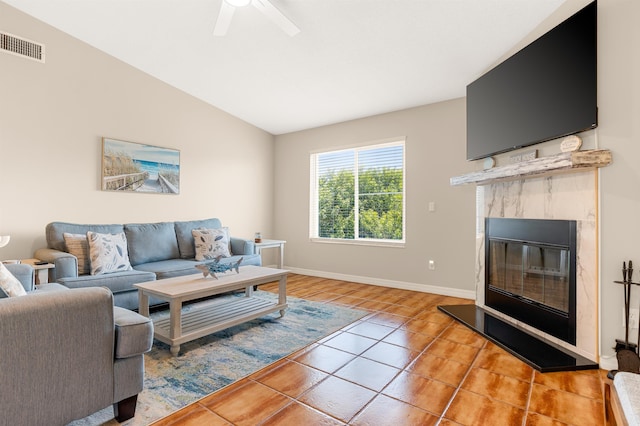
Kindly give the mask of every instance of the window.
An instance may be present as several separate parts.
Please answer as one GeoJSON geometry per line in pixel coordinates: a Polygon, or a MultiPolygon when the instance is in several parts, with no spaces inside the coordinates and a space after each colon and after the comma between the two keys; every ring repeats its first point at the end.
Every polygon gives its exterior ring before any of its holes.
{"type": "Polygon", "coordinates": [[[404,243],[405,217],[404,173],[404,140],[341,150],[311,154],[311,163],[310,238],[326,241],[340,241],[378,243],[404,243]]]}

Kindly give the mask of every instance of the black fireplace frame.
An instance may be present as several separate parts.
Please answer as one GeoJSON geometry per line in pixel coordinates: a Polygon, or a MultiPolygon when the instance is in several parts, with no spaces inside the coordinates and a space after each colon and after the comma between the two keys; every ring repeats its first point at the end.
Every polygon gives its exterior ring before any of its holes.
{"type": "Polygon", "coordinates": [[[485,225],[485,305],[571,344],[575,345],[576,341],[576,262],[577,240],[577,222],[572,220],[523,219],[517,218],[492,218],[486,217],[485,225]],[[490,243],[492,239],[497,240],[518,242],[528,244],[562,248],[569,250],[569,281],[568,312],[561,312],[538,302],[489,285],[490,243]]]}

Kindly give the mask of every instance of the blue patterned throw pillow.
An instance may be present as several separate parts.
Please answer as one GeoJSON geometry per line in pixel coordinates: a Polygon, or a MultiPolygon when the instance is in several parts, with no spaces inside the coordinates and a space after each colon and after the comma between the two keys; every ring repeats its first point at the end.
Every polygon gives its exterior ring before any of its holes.
{"type": "Polygon", "coordinates": [[[227,228],[221,228],[217,229],[195,229],[191,231],[195,242],[195,259],[199,261],[206,260],[213,260],[219,256],[228,257],[231,255],[229,249],[229,238],[227,228]]]}
{"type": "Polygon", "coordinates": [[[133,270],[129,260],[126,237],[123,232],[116,234],[103,234],[89,231],[87,234],[91,267],[91,275],[97,275],[123,271],[133,270]]]}

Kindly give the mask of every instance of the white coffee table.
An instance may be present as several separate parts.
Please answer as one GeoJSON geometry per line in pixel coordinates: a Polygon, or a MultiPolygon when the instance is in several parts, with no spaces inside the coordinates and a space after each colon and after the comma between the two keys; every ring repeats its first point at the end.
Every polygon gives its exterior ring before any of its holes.
{"type": "Polygon", "coordinates": [[[233,271],[218,275],[218,279],[209,276],[205,278],[202,273],[135,284],[139,291],[139,314],[149,317],[149,297],[152,296],[170,302],[170,317],[154,321],[154,337],[171,346],[170,350],[174,357],[178,355],[181,344],[279,310],[282,318],[287,307],[286,298],[286,288],[287,270],[251,266],[241,266],[239,274],[233,271]],[[183,302],[202,298],[239,289],[245,289],[245,296],[215,304],[195,308],[185,313],[181,312],[183,302]],[[254,286],[274,282],[279,281],[278,302],[273,302],[252,296],[254,286]]]}

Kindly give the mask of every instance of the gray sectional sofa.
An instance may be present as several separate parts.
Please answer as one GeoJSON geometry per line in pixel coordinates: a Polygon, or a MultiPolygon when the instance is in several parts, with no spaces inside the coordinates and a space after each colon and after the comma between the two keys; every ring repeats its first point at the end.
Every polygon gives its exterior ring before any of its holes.
{"type": "Polygon", "coordinates": [[[121,422],[134,416],[138,393],[143,389],[144,369],[143,354],[151,349],[153,334],[153,325],[149,319],[129,310],[114,306],[112,293],[103,288],[68,289],[56,283],[34,287],[33,268],[28,265],[16,264],[6,266],[27,291],[27,295],[0,298],[0,366],[1,424],[17,426],[63,425],[112,405],[116,419],[121,422]]]}
{"type": "MultiPolygon", "coordinates": [[[[35,257],[55,265],[54,269],[50,270],[50,281],[59,283],[69,288],[96,287],[107,287],[113,293],[115,305],[130,309],[138,309],[138,291],[133,285],[137,283],[159,279],[198,273],[195,265],[204,262],[195,260],[195,242],[191,231],[195,229],[218,229],[223,227],[221,221],[215,218],[201,220],[151,223],[121,224],[77,224],[61,222],[51,222],[46,227],[46,235],[47,247],[36,250],[35,257]],[[97,275],[78,273],[78,258],[70,253],[65,242],[64,234],[87,234],[88,231],[104,234],[125,233],[129,259],[132,269],[97,275]]],[[[242,265],[252,265],[261,266],[261,258],[259,254],[254,254],[254,241],[231,236],[229,240],[231,257],[224,258],[221,262],[234,262],[243,257],[242,265]]],[[[152,299],[151,304],[161,302],[152,299]]]]}

